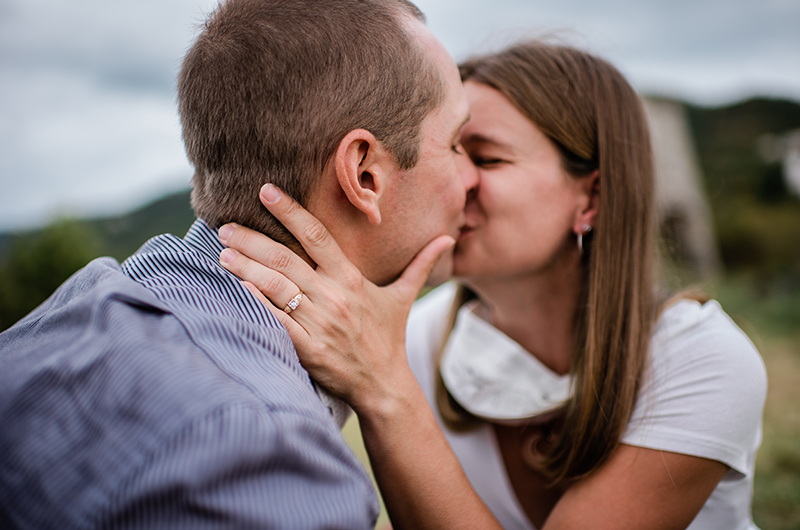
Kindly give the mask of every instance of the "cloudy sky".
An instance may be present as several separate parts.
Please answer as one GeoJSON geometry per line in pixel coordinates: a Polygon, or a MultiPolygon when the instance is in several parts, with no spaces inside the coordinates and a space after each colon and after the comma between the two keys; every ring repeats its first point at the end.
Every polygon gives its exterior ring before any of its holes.
{"type": "MultiPolygon", "coordinates": [[[[188,185],[191,171],[183,152],[175,106],[174,80],[180,61],[204,15],[217,3],[213,0],[0,0],[0,231],[38,226],[62,215],[101,215],[123,211],[188,185]]],[[[556,33],[561,39],[599,53],[616,63],[641,92],[680,97],[698,104],[719,105],[755,95],[786,97],[800,101],[800,0],[420,0],[416,3],[428,14],[429,25],[458,60],[475,51],[487,51],[526,35],[556,33]]]]}

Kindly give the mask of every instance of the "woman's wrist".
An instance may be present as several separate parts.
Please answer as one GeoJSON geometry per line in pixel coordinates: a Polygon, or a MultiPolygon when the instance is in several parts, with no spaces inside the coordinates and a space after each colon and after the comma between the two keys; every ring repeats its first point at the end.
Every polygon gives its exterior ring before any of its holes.
{"type": "Polygon", "coordinates": [[[362,421],[372,423],[377,426],[386,423],[392,423],[418,406],[428,407],[425,397],[414,375],[403,358],[404,362],[400,363],[391,370],[391,377],[385,377],[368,385],[362,392],[354,396],[350,405],[362,421]]]}

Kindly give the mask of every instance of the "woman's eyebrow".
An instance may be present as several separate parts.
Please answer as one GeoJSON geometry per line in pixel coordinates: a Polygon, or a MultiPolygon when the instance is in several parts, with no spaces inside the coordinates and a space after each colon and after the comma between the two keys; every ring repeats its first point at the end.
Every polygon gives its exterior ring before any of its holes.
{"type": "Polygon", "coordinates": [[[471,113],[468,113],[465,118],[455,130],[452,138],[452,142],[456,142],[461,133],[462,130],[466,124],[470,121],[471,117],[471,113]]]}

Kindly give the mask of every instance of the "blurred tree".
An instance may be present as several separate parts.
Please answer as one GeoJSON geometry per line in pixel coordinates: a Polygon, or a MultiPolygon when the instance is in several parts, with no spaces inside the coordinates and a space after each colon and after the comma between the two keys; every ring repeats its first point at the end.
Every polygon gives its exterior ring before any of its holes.
{"type": "Polygon", "coordinates": [[[766,163],[762,166],[760,177],[758,181],[758,191],[757,196],[759,200],[765,203],[773,204],[785,201],[791,198],[789,191],[786,185],[782,163],[766,163]]]}
{"type": "Polygon", "coordinates": [[[6,329],[47,299],[61,283],[99,254],[100,245],[98,239],[85,223],[75,220],[66,219],[55,222],[37,234],[25,236],[21,235],[14,236],[7,257],[0,266],[0,330],[6,329]]]}
{"type": "Polygon", "coordinates": [[[759,148],[759,142],[767,135],[780,135],[800,128],[800,103],[790,101],[759,98],[720,108],[689,107],[690,122],[706,180],[706,185],[725,267],[732,272],[748,271],[761,287],[760,292],[767,293],[778,286],[797,285],[800,274],[800,199],[790,194],[783,176],[781,162],[765,159],[759,148]]]}
{"type": "Polygon", "coordinates": [[[715,108],[688,106],[690,125],[695,139],[708,193],[714,208],[714,202],[724,201],[732,196],[744,194],[759,194],[763,186],[761,180],[772,177],[764,167],[770,163],[765,161],[758,150],[759,139],[766,134],[778,135],[800,128],[800,103],[783,100],[757,98],[728,106],[715,108]]]}
{"type": "Polygon", "coordinates": [[[800,247],[797,243],[800,239],[800,201],[790,198],[778,203],[768,203],[758,200],[757,196],[730,197],[725,203],[717,205],[715,216],[723,259],[731,271],[747,269],[753,272],[761,281],[774,279],[784,281],[791,277],[800,278],[800,247]]]}

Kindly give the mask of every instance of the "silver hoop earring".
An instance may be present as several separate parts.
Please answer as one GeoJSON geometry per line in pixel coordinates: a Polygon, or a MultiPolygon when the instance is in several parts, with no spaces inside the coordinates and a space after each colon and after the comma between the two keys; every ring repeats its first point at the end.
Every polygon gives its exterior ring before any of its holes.
{"type": "Polygon", "coordinates": [[[582,226],[582,231],[577,234],[577,240],[579,255],[583,256],[583,235],[586,234],[592,230],[591,226],[587,224],[582,226]]]}

